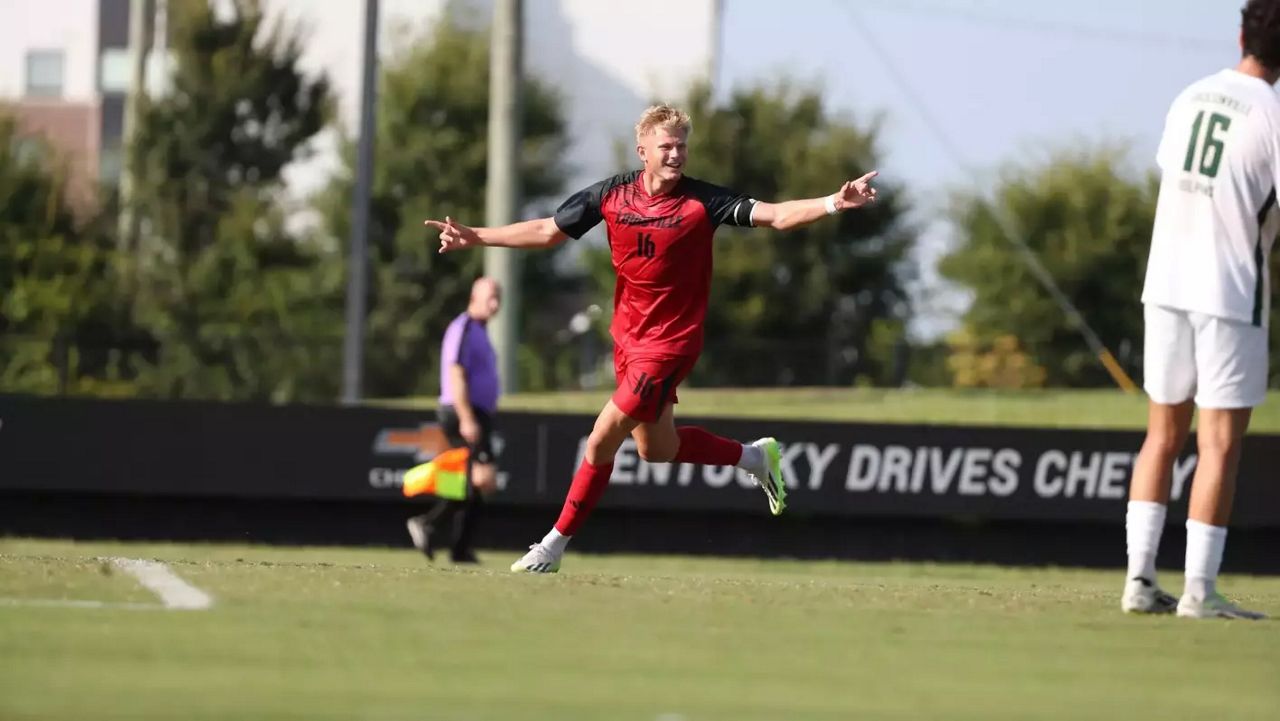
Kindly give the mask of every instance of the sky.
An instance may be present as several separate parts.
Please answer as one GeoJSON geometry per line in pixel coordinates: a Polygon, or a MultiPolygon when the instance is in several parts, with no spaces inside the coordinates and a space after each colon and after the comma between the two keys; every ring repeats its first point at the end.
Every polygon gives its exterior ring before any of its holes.
{"type": "Polygon", "coordinates": [[[829,110],[866,120],[882,114],[883,174],[905,182],[925,233],[915,259],[924,275],[916,306],[922,316],[913,329],[918,337],[934,337],[952,327],[964,297],[944,288],[931,266],[952,241],[953,232],[941,217],[949,191],[988,183],[1003,164],[1035,162],[1051,151],[1113,141],[1129,145],[1134,169],[1151,168],[1167,107],[1183,86],[1238,61],[1239,0],[1075,0],[1067,4],[1045,0],[788,0],[785,4],[758,0],[724,0],[722,51],[716,86],[719,91],[785,77],[822,87],[829,110]]]}
{"type": "MultiPolygon", "coordinates": [[[[937,259],[953,243],[954,233],[943,217],[950,192],[989,184],[1002,165],[1040,161],[1051,151],[1104,143],[1128,144],[1134,171],[1150,168],[1168,103],[1188,83],[1236,62],[1240,0],[743,0],[721,0],[723,11],[716,89],[724,96],[734,88],[789,78],[821,88],[830,110],[864,121],[881,118],[882,175],[906,184],[914,211],[911,220],[924,231],[914,259],[922,280],[915,290],[916,337],[934,337],[954,326],[965,296],[949,289],[933,270],[937,259]]],[[[271,0],[270,4],[339,16],[337,21],[315,25],[334,36],[314,36],[309,51],[356,83],[358,0],[271,0]]],[[[681,12],[654,0],[607,0],[614,8],[643,5],[652,17],[655,53],[688,43],[687,31],[707,24],[702,10],[681,12]]],[[[616,38],[593,31],[567,40],[598,53],[616,38]]],[[[442,0],[382,0],[384,18],[442,0]]],[[[628,43],[617,49],[629,58],[625,69],[639,72],[650,66],[628,43]]],[[[604,4],[599,0],[559,0],[579,15],[604,4]]],[[[527,7],[545,8],[552,0],[526,0],[527,7]]],[[[633,14],[625,21],[627,29],[644,23],[633,14]]],[[[586,83],[609,84],[607,73],[586,83]]]]}

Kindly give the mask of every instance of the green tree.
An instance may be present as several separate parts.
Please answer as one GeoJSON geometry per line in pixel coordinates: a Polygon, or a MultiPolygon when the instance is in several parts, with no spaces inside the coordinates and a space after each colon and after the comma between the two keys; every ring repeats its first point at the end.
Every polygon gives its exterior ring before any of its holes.
{"type": "MultiPolygon", "coordinates": [[[[449,215],[471,224],[483,224],[487,170],[489,44],[486,30],[469,27],[449,11],[427,31],[402,35],[400,45],[384,63],[379,82],[376,143],[369,232],[370,272],[364,393],[371,396],[393,397],[437,391],[439,345],[447,324],[465,308],[472,280],[483,272],[483,252],[437,254],[438,240],[422,226],[423,219],[449,215]]],[[[562,163],[565,129],[560,100],[545,84],[527,76],[524,87],[520,181],[524,197],[536,201],[561,191],[565,173],[562,163]]],[[[533,356],[550,342],[529,319],[544,307],[556,283],[553,252],[523,254],[526,306],[521,325],[526,355],[533,356]]],[[[354,178],[354,148],[347,142],[345,170],[314,201],[334,242],[345,250],[350,234],[350,200],[354,178]]]]}
{"type": "Polygon", "coordinates": [[[1092,328],[1135,378],[1142,345],[1142,312],[1139,298],[1152,228],[1158,184],[1154,176],[1133,178],[1123,170],[1124,156],[1110,147],[1054,154],[1046,163],[1007,169],[990,194],[967,192],[956,195],[951,214],[959,235],[957,247],[940,262],[943,276],[968,288],[974,299],[963,320],[977,344],[990,344],[1002,336],[1011,336],[1047,372],[1046,383],[1052,386],[1105,386],[1113,383],[1079,333],[1025,265],[998,222],[1000,212],[1027,243],[1092,328]]]}
{"type": "Polygon", "coordinates": [[[90,207],[81,209],[82,218],[77,218],[65,191],[66,165],[41,139],[19,136],[14,119],[0,114],[0,221],[0,342],[0,390],[11,392],[50,393],[129,392],[121,381],[119,356],[108,353],[125,321],[125,309],[117,294],[115,255],[110,238],[90,207]]]}
{"type": "Polygon", "coordinates": [[[325,248],[297,239],[285,229],[282,171],[286,165],[305,156],[309,141],[326,125],[332,99],[326,79],[305,77],[298,65],[305,41],[301,31],[282,20],[269,24],[259,0],[235,0],[221,16],[204,0],[170,2],[171,44],[176,61],[166,94],[144,109],[131,153],[141,171],[135,208],[142,220],[143,235],[130,251],[138,263],[133,283],[139,321],[156,340],[157,349],[139,380],[146,392],[157,395],[260,400],[333,399],[337,388],[340,340],[340,269],[325,248]]]}
{"type": "MultiPolygon", "coordinates": [[[[875,182],[880,191],[877,204],[786,233],[724,227],[716,233],[711,299],[706,322],[706,349],[692,377],[694,383],[710,385],[808,385],[888,382],[893,374],[895,348],[900,344],[909,310],[900,263],[913,237],[903,220],[906,202],[898,184],[883,176],[875,182]]],[[[769,202],[834,193],[840,184],[879,166],[878,127],[830,113],[823,105],[820,92],[785,83],[737,90],[724,103],[716,103],[707,85],[692,88],[683,106],[692,117],[689,174],[769,202]]],[[[613,280],[607,261],[595,260],[594,273],[601,287],[600,305],[611,308],[613,280]]]]}

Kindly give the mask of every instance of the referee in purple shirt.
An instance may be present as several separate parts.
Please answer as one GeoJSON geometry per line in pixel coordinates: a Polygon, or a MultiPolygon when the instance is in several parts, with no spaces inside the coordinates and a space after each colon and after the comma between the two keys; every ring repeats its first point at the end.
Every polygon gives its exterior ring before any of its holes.
{"type": "Polygon", "coordinates": [[[415,546],[424,552],[429,559],[434,559],[435,545],[433,537],[436,523],[447,512],[453,510],[453,532],[450,549],[451,560],[456,563],[477,563],[472,545],[477,519],[483,506],[483,498],[496,490],[496,467],[492,441],[493,419],[497,409],[500,387],[496,354],[487,334],[486,323],[498,312],[501,302],[501,288],[492,278],[482,277],[473,282],[468,308],[450,323],[444,336],[441,355],[441,391],[438,414],[442,429],[453,447],[467,446],[470,450],[468,495],[465,501],[439,500],[427,513],[408,519],[407,526],[415,546]]]}

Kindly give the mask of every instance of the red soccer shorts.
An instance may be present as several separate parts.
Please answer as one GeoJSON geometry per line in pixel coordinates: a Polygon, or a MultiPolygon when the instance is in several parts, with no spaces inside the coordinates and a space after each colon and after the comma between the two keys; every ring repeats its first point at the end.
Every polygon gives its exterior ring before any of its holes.
{"type": "Polygon", "coordinates": [[[668,404],[678,403],[676,388],[688,375],[697,360],[696,356],[667,356],[628,352],[619,347],[615,347],[614,356],[617,387],[612,397],[613,403],[629,417],[643,423],[657,422],[668,404]]]}

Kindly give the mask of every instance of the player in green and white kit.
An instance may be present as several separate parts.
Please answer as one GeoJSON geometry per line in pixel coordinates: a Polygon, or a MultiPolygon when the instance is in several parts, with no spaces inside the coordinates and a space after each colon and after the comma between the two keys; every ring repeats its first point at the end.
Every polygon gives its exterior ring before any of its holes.
{"type": "Polygon", "coordinates": [[[1271,292],[1268,265],[1271,248],[1280,226],[1277,191],[1280,181],[1280,97],[1273,86],[1280,77],[1280,0],[1249,0],[1242,12],[1241,63],[1191,84],[1172,102],[1157,156],[1162,180],[1142,301],[1145,308],[1144,386],[1150,398],[1148,433],[1134,470],[1127,515],[1128,571],[1121,607],[1128,612],[1174,612],[1183,617],[1263,618],[1228,601],[1215,589],[1231,511],[1242,442],[1253,408],[1265,399],[1268,374],[1267,325],[1271,292]],[[1195,409],[1201,410],[1197,435],[1199,459],[1192,484],[1187,532],[1185,591],[1179,600],[1162,591],[1156,583],[1155,559],[1170,493],[1172,464],[1186,441],[1195,409]]]}

